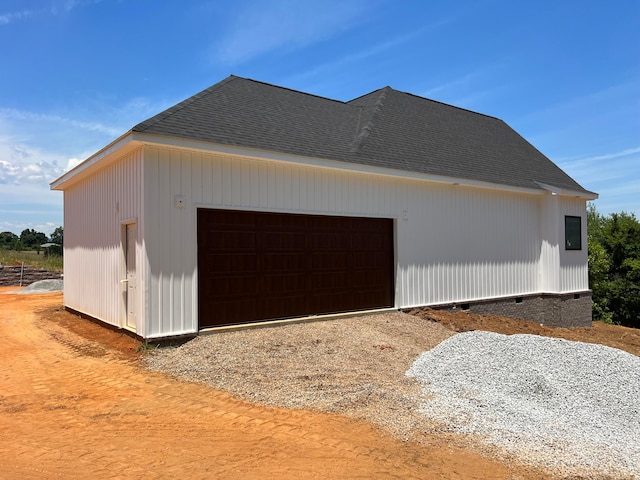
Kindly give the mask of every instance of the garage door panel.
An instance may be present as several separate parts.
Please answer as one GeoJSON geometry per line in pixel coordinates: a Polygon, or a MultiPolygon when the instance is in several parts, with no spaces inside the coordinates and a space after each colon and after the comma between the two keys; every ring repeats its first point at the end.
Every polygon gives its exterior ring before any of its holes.
{"type": "Polygon", "coordinates": [[[291,231],[305,231],[307,226],[307,220],[304,215],[282,214],[273,214],[270,212],[256,212],[256,224],[264,231],[272,231],[276,232],[291,231]]]}
{"type": "Polygon", "coordinates": [[[263,282],[261,293],[265,295],[282,295],[282,297],[298,294],[305,291],[308,278],[305,273],[292,273],[288,274],[266,274],[262,276],[263,282]]]}
{"type": "Polygon", "coordinates": [[[237,275],[230,275],[226,276],[219,276],[208,281],[208,293],[216,297],[223,296],[227,298],[234,298],[232,297],[243,298],[249,296],[254,296],[258,295],[260,291],[259,284],[259,279],[257,276],[237,275]]]}
{"type": "Polygon", "coordinates": [[[383,251],[389,248],[389,244],[388,240],[385,235],[378,233],[371,232],[367,234],[361,233],[354,234],[353,240],[358,246],[361,251],[383,251]]]}
{"type": "Polygon", "coordinates": [[[339,231],[345,228],[350,226],[350,217],[324,216],[310,216],[309,219],[314,225],[314,230],[317,232],[332,232],[339,231]]]}
{"type": "Polygon", "coordinates": [[[206,248],[209,248],[213,250],[255,250],[257,243],[256,233],[252,231],[221,231],[216,233],[211,233],[206,240],[206,248]]]}
{"type": "Polygon", "coordinates": [[[357,269],[369,269],[382,270],[391,260],[391,255],[384,253],[378,253],[372,254],[371,252],[363,251],[355,252],[354,251],[352,268],[357,269]]]}
{"type": "Polygon", "coordinates": [[[353,280],[353,286],[359,289],[367,290],[380,285],[384,282],[384,274],[377,270],[368,269],[370,270],[353,270],[351,277],[353,280]]]}
{"type": "Polygon", "coordinates": [[[266,250],[284,250],[288,251],[293,250],[300,250],[304,251],[306,247],[306,235],[302,232],[266,232],[262,235],[261,240],[260,247],[266,250]]]}
{"type": "Polygon", "coordinates": [[[216,215],[217,219],[214,229],[218,230],[221,228],[246,227],[254,227],[256,223],[256,217],[255,212],[249,211],[223,210],[218,210],[216,215]]]}
{"type": "Polygon", "coordinates": [[[212,273],[221,272],[219,273],[233,272],[246,274],[251,273],[255,274],[258,270],[258,255],[255,253],[235,253],[215,254],[205,255],[212,273]]]}
{"type": "Polygon", "coordinates": [[[308,260],[306,255],[304,252],[298,253],[272,253],[265,253],[261,256],[262,262],[261,266],[263,271],[270,272],[306,272],[308,269],[308,260]]]}
{"type": "Polygon", "coordinates": [[[393,306],[393,223],[391,219],[347,217],[198,209],[198,252],[200,328],[279,318],[393,306]]]}
{"type": "Polygon", "coordinates": [[[311,235],[311,248],[315,251],[326,251],[345,250],[350,249],[351,245],[350,236],[349,232],[334,232],[332,233],[316,233],[311,235]]]}
{"type": "Polygon", "coordinates": [[[310,300],[312,308],[318,309],[325,308],[330,308],[332,312],[344,312],[354,309],[351,307],[352,301],[350,295],[344,292],[336,292],[334,293],[320,293],[312,294],[310,300]]]}
{"type": "Polygon", "coordinates": [[[375,292],[359,292],[354,295],[353,301],[352,299],[354,305],[356,309],[368,309],[371,302],[375,298],[375,292]]]}
{"type": "Polygon", "coordinates": [[[343,251],[336,252],[317,252],[311,253],[311,267],[312,271],[320,271],[325,270],[336,271],[343,271],[351,265],[349,261],[350,257],[349,252],[343,251]]]}
{"type": "Polygon", "coordinates": [[[311,283],[310,288],[314,291],[323,290],[321,291],[326,291],[332,294],[335,292],[340,292],[350,287],[350,276],[348,273],[341,271],[337,271],[333,272],[313,272],[310,277],[311,283]]]}
{"type": "Polygon", "coordinates": [[[226,299],[223,301],[217,301],[211,302],[211,307],[208,311],[202,312],[200,320],[201,328],[208,326],[215,326],[218,317],[223,317],[228,320],[227,324],[242,323],[240,322],[260,320],[256,302],[248,302],[243,299],[226,299]]]}
{"type": "Polygon", "coordinates": [[[277,297],[264,297],[262,300],[262,306],[261,311],[263,317],[257,320],[264,320],[299,316],[308,314],[307,310],[308,306],[306,300],[299,295],[288,294],[277,297]]]}

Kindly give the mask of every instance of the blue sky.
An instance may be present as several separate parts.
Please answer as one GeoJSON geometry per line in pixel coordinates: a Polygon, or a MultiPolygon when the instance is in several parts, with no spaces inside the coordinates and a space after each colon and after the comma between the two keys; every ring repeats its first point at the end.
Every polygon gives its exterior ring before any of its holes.
{"type": "Polygon", "coordinates": [[[49,191],[48,183],[143,120],[233,74],[344,101],[386,86],[501,118],[586,188],[601,194],[595,205],[602,214],[623,211],[640,213],[640,0],[542,0],[525,2],[509,0],[410,1],[370,0],[159,1],[155,0],[0,0],[0,231],[20,232],[27,227],[50,234],[62,221],[62,193],[49,191]]]}

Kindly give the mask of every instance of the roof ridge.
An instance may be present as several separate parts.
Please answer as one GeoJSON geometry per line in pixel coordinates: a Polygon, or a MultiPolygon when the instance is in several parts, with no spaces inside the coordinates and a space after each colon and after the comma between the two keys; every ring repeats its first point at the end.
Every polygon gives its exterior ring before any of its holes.
{"type": "Polygon", "coordinates": [[[348,105],[348,102],[323,96],[302,91],[291,88],[273,84],[249,78],[243,77],[234,77],[236,78],[267,86],[275,88],[310,97],[314,97],[320,99],[342,104],[344,105],[348,105]]]}
{"type": "Polygon", "coordinates": [[[356,102],[356,101],[365,97],[373,94],[379,91],[381,91],[387,89],[391,89],[391,87],[387,86],[385,86],[366,93],[352,99],[346,102],[350,104],[356,102]]]}
{"type": "Polygon", "coordinates": [[[175,105],[143,121],[132,127],[131,131],[137,131],[141,132],[159,122],[166,119],[174,114],[190,105],[201,98],[220,88],[224,85],[234,80],[242,78],[231,74],[230,76],[215,84],[189,97],[175,105]]]}
{"type": "Polygon", "coordinates": [[[394,89],[390,88],[395,92],[403,94],[419,99],[449,107],[467,112],[478,115],[501,121],[504,121],[498,117],[486,114],[465,108],[450,104],[440,101],[432,99],[412,93],[394,89]]]}
{"type": "Polygon", "coordinates": [[[260,81],[231,74],[223,80],[189,97],[175,105],[143,121],[132,127],[131,131],[136,131],[141,132],[162,121],[190,105],[196,101],[229,83],[235,80],[242,80],[275,88],[310,97],[314,97],[319,99],[333,102],[344,105],[348,105],[348,103],[343,101],[309,93],[260,81]]]}
{"type": "Polygon", "coordinates": [[[356,136],[350,150],[351,153],[360,153],[363,144],[370,134],[374,126],[376,118],[380,115],[386,99],[388,92],[392,90],[389,86],[379,89],[380,93],[372,109],[372,111],[366,123],[360,128],[360,120],[365,107],[361,105],[359,106],[360,110],[360,115],[358,120],[358,124],[356,136]]]}

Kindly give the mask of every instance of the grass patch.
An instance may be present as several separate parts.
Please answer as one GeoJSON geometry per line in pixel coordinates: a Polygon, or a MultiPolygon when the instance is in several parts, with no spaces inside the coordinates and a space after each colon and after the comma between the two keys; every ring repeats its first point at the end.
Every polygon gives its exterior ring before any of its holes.
{"type": "Polygon", "coordinates": [[[159,348],[159,344],[154,345],[152,344],[143,342],[136,348],[136,352],[144,352],[149,351],[156,350],[159,348]]]}
{"type": "Polygon", "coordinates": [[[45,256],[44,252],[28,251],[17,251],[0,249],[0,264],[10,266],[20,266],[23,261],[25,266],[29,266],[50,271],[61,272],[63,271],[63,256],[53,255],[45,256]]]}

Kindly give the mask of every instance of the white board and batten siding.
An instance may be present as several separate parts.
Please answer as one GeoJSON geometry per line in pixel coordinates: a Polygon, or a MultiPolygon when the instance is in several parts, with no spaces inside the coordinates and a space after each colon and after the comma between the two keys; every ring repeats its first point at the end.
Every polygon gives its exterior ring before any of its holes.
{"type": "MultiPolygon", "coordinates": [[[[560,293],[587,289],[587,277],[582,256],[586,256],[586,220],[585,201],[546,194],[540,195],[441,183],[412,179],[175,148],[147,145],[144,149],[143,168],[132,167],[136,176],[144,172],[141,198],[132,198],[131,212],[122,215],[142,216],[138,225],[141,250],[147,256],[138,280],[145,285],[147,300],[139,312],[145,316],[144,337],[149,338],[197,332],[197,208],[218,208],[299,213],[394,218],[396,227],[396,254],[395,306],[399,308],[457,302],[543,292],[560,293]],[[583,216],[583,251],[565,252],[563,246],[564,214],[583,216]],[[551,219],[554,227],[540,228],[551,219]]],[[[89,238],[98,242],[104,237],[112,259],[122,253],[117,231],[89,238]]],[[[113,291],[100,310],[108,310],[118,303],[113,291]]],[[[117,281],[119,269],[106,266],[106,273],[117,281]]],[[[138,151],[130,160],[135,166],[141,161],[138,151]]],[[[109,182],[115,171],[100,177],[109,182]]],[[[95,193],[85,202],[97,202],[95,193]]],[[[72,191],[73,195],[89,194],[72,191]]],[[[79,272],[84,267],[73,265],[79,272]]]]}
{"type": "Polygon", "coordinates": [[[578,292],[588,290],[587,232],[586,201],[582,199],[557,195],[548,193],[540,198],[540,230],[541,234],[540,253],[540,277],[539,292],[562,293],[578,292]],[[581,250],[565,250],[565,216],[581,216],[582,246],[581,250]]]}
{"type": "MultiPolygon", "coordinates": [[[[64,190],[64,209],[65,247],[64,264],[65,280],[64,301],[66,306],[115,326],[125,327],[126,311],[125,296],[127,285],[121,282],[125,277],[125,224],[136,223],[137,238],[135,244],[135,258],[144,259],[144,228],[142,200],[143,150],[139,148],[81,181],[64,190]]],[[[137,333],[144,337],[145,304],[141,300],[136,304],[137,333]]],[[[143,261],[138,261],[137,273],[140,279],[145,278],[145,266],[143,261]]],[[[144,287],[140,283],[138,291],[144,287]]]]}
{"type": "Polygon", "coordinates": [[[560,224],[559,228],[560,232],[559,249],[560,254],[559,265],[560,286],[558,290],[563,293],[584,291],[589,289],[588,282],[588,261],[587,238],[587,213],[585,200],[573,197],[560,197],[559,200],[560,206],[560,213],[557,220],[560,224]],[[581,216],[581,228],[582,248],[579,250],[566,250],[564,247],[564,216],[581,216]]]}

